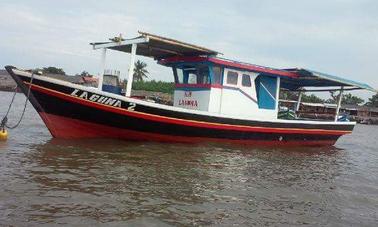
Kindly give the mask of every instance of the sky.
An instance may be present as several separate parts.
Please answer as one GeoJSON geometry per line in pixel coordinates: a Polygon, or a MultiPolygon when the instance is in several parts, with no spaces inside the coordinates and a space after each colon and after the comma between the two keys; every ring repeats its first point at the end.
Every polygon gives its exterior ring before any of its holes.
{"type": "MultiPolygon", "coordinates": [[[[32,68],[54,66],[62,68],[69,74],[75,74],[84,71],[97,75],[100,70],[100,51],[94,51],[88,43],[106,40],[120,34],[126,38],[136,37],[138,30],[153,33],[210,48],[223,53],[223,57],[255,64],[279,68],[289,68],[294,67],[307,68],[367,83],[378,90],[378,0],[318,0],[314,1],[294,0],[279,1],[265,0],[232,1],[228,0],[206,1],[188,1],[172,0],[150,1],[139,0],[135,1],[89,1],[65,0],[55,1],[45,0],[22,1],[14,0],[0,0],[0,66],[13,65],[19,68],[32,68]]],[[[121,77],[126,77],[129,60],[128,54],[108,51],[106,69],[121,70],[121,77]]],[[[157,65],[153,60],[141,57],[140,59],[148,63],[149,79],[172,81],[173,77],[169,68],[157,65]]],[[[356,91],[352,93],[366,99],[373,93],[360,91],[356,91]]]]}

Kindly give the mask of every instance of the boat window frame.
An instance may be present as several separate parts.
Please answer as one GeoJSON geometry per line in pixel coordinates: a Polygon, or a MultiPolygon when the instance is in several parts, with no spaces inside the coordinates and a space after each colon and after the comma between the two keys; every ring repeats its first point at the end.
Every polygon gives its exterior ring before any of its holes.
{"type": "Polygon", "coordinates": [[[274,110],[278,109],[279,97],[280,88],[279,85],[279,77],[272,76],[264,74],[258,74],[254,81],[255,83],[256,95],[259,109],[274,110]],[[275,86],[274,93],[273,95],[267,86],[262,82],[262,78],[269,79],[275,79],[275,86]],[[270,97],[273,100],[274,104],[274,109],[270,104],[265,103],[266,99],[265,97],[266,97],[270,97]],[[268,94],[267,96],[263,97],[262,95],[261,97],[261,88],[264,89],[266,94],[268,94]]]}
{"type": "Polygon", "coordinates": [[[211,77],[210,77],[212,86],[213,85],[222,85],[223,83],[223,70],[224,68],[222,66],[218,65],[211,64],[209,67],[210,69],[210,73],[211,77]],[[219,70],[219,74],[217,73],[216,72],[215,68],[218,68],[219,70]]]}
{"type": "Polygon", "coordinates": [[[194,73],[190,70],[190,72],[187,72],[187,84],[198,84],[198,75],[194,73]]]}
{"type": "Polygon", "coordinates": [[[211,84],[212,82],[212,78],[211,66],[210,64],[201,62],[202,63],[180,63],[173,66],[172,67],[174,76],[174,80],[175,84],[179,84],[202,85],[211,84]],[[206,66],[202,68],[206,68],[207,74],[206,76],[202,76],[205,75],[201,72],[200,67],[202,66],[206,66]],[[195,83],[191,83],[189,80],[190,75],[195,75],[195,83]],[[178,74],[178,70],[182,70],[183,79],[181,82],[178,74]],[[200,81],[199,79],[199,75],[202,75],[200,81]],[[185,70],[185,65],[189,66],[185,70]]]}
{"type": "Polygon", "coordinates": [[[252,87],[252,83],[251,76],[249,74],[243,73],[242,72],[241,78],[242,76],[241,81],[241,86],[244,87],[252,87]],[[244,85],[244,80],[245,82],[244,78],[248,78],[249,85],[244,85]]]}
{"type": "Polygon", "coordinates": [[[209,64],[205,64],[207,63],[203,64],[197,64],[196,71],[197,71],[196,76],[197,74],[197,80],[197,84],[211,84],[211,72],[209,64]],[[204,76],[204,72],[208,73],[207,74],[207,76],[204,76]],[[202,82],[200,83],[198,83],[198,82],[202,82]],[[205,66],[207,67],[202,67],[205,66]],[[205,72],[204,70],[205,68],[205,72]]]}
{"type": "Polygon", "coordinates": [[[174,83],[177,84],[184,84],[184,74],[182,69],[180,68],[178,68],[174,66],[172,67],[174,78],[174,83]],[[181,73],[182,77],[180,82],[180,79],[179,75],[178,73],[178,69],[182,71],[182,75],[181,73]]]}
{"type": "Polygon", "coordinates": [[[226,85],[238,87],[239,79],[239,72],[235,70],[229,69],[227,69],[226,74],[226,81],[225,79],[226,85]],[[229,73],[233,73],[236,74],[236,83],[230,83],[229,80],[229,73]]]}

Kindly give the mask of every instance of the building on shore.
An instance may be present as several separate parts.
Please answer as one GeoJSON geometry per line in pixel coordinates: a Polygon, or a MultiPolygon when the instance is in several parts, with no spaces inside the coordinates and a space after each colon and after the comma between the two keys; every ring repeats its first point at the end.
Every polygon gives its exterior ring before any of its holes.
{"type": "Polygon", "coordinates": [[[378,124],[378,109],[377,107],[359,106],[348,106],[348,105],[343,107],[345,111],[349,114],[350,118],[351,119],[363,124],[378,124]]]}

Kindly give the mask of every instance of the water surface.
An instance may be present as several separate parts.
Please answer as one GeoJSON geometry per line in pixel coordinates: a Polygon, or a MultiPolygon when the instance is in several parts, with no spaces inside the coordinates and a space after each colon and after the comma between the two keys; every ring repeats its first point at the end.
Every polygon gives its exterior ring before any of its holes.
{"type": "MultiPolygon", "coordinates": [[[[53,139],[36,113],[29,104],[26,116],[20,127],[10,132],[8,141],[0,143],[0,226],[49,226],[59,224],[79,226],[93,225],[98,226],[136,226],[229,225],[254,226],[268,225],[279,226],[306,225],[345,226],[377,226],[378,220],[378,126],[357,125],[352,135],[343,136],[334,147],[299,147],[295,148],[273,147],[249,147],[214,144],[187,145],[179,144],[139,143],[113,140],[63,140],[53,139]]],[[[10,93],[0,92],[0,116],[3,116],[11,97],[10,93]]],[[[16,122],[25,96],[20,94],[16,101],[17,106],[10,116],[10,123],[16,122]]]]}

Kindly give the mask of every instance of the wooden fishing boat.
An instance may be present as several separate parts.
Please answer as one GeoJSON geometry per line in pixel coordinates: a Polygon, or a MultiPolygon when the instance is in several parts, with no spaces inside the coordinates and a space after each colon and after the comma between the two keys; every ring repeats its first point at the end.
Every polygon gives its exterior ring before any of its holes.
{"type": "Polygon", "coordinates": [[[344,90],[361,89],[375,90],[368,85],[305,69],[277,69],[234,61],[218,57],[219,53],[209,49],[147,33],[141,32],[139,37],[127,40],[120,38],[109,42],[91,43],[94,49],[102,49],[102,70],[98,87],[87,87],[28,72],[12,66],[5,67],[21,89],[26,95],[30,87],[30,100],[54,138],[114,138],[128,140],[193,143],[200,142],[229,142],[254,145],[258,144],[281,145],[332,145],[341,136],[352,132],[356,122],[338,121],[338,112],[341,98],[340,94],[335,121],[319,121],[308,119],[278,119],[280,90],[284,89],[295,91],[308,87],[337,87],[341,94],[344,90]],[[175,84],[173,107],[136,98],[131,95],[135,56],[137,55],[152,57],[160,64],[172,68],[175,84]],[[106,50],[113,50],[131,53],[128,81],[125,95],[102,90],[106,50]]]}

